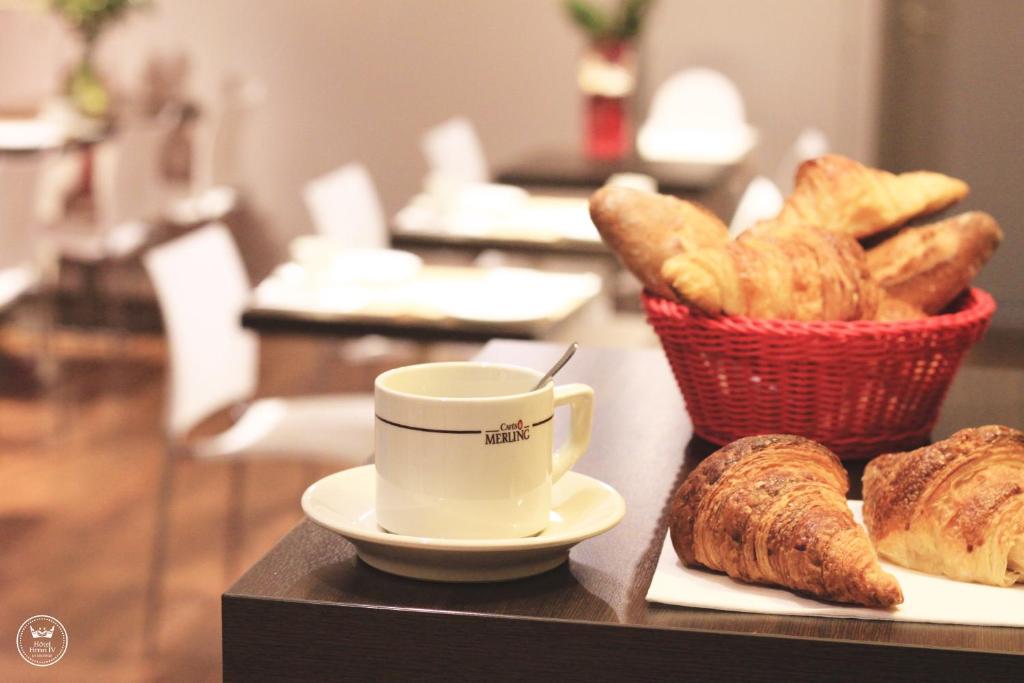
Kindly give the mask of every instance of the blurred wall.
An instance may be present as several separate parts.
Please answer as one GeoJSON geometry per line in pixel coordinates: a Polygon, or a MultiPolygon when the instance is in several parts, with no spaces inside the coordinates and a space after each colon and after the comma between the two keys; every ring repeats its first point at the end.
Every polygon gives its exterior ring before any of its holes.
{"type": "Polygon", "coordinates": [[[880,156],[883,163],[896,170],[934,168],[964,179],[972,186],[970,195],[956,211],[971,209],[988,211],[1000,222],[1006,238],[978,279],[978,284],[997,295],[999,308],[993,325],[1024,328],[1024,225],[1020,222],[1024,212],[1024,126],[1020,123],[1024,104],[1024,45],[1019,38],[1024,22],[1024,3],[999,0],[975,0],[971,4],[949,0],[911,0],[890,4],[885,15],[885,53],[887,66],[882,89],[880,156]]]}
{"type": "MultiPolygon", "coordinates": [[[[157,7],[115,29],[101,46],[100,60],[123,84],[135,81],[145,54],[184,49],[193,60],[195,89],[201,97],[213,96],[223,76],[234,71],[260,79],[268,92],[265,104],[254,114],[243,162],[248,196],[273,229],[269,241],[278,248],[294,235],[311,229],[298,192],[304,181],[350,159],[362,159],[374,174],[389,215],[418,189],[425,167],[418,148],[419,135],[427,127],[457,113],[469,116],[477,125],[493,167],[540,147],[578,145],[579,101],[575,87],[575,67],[581,39],[557,0],[478,1],[474,0],[304,0],[300,2],[229,0],[157,0],[157,7]]],[[[644,72],[640,102],[642,109],[657,83],[678,69],[700,64],[720,69],[736,81],[747,100],[749,119],[763,131],[755,162],[769,174],[802,126],[818,125],[831,137],[835,149],[873,161],[879,0],[772,0],[660,0],[650,17],[643,48],[644,72]]]]}
{"type": "Polygon", "coordinates": [[[0,0],[0,112],[31,113],[42,100],[60,88],[60,79],[65,66],[74,56],[74,46],[70,41],[64,28],[49,15],[38,11],[32,11],[31,6],[26,0],[0,0]]]}
{"type": "Polygon", "coordinates": [[[827,134],[834,150],[870,163],[875,160],[882,7],[882,0],[778,0],[766,1],[720,0],[664,0],[656,6],[646,36],[646,88],[649,92],[679,68],[696,64],[714,67],[734,79],[744,96],[749,120],[762,131],[761,142],[754,157],[761,169],[772,174],[784,152],[804,127],[817,126],[827,134]]]}

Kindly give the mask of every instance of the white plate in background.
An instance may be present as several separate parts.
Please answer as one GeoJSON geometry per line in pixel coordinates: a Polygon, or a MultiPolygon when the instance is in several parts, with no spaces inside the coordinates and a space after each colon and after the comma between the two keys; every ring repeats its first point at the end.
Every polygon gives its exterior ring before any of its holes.
{"type": "Polygon", "coordinates": [[[530,269],[510,268],[495,268],[482,279],[467,286],[453,287],[431,302],[439,311],[450,317],[463,320],[490,322],[521,322],[547,319],[559,313],[571,302],[592,297],[600,291],[601,279],[593,273],[545,273],[530,269]]]}
{"type": "Polygon", "coordinates": [[[354,283],[370,285],[383,285],[404,282],[416,277],[422,269],[423,263],[421,258],[410,252],[391,249],[348,248],[341,241],[320,235],[310,235],[296,238],[291,242],[289,250],[293,260],[307,271],[312,278],[333,283],[354,283]]]}

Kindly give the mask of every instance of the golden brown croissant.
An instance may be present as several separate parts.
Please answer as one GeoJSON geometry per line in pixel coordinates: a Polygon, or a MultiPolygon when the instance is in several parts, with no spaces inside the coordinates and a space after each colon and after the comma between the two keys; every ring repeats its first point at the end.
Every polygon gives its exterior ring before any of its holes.
{"type": "Polygon", "coordinates": [[[794,192],[787,198],[775,222],[787,225],[813,225],[835,232],[861,238],[904,223],[913,217],[937,211],[965,197],[969,188],[964,182],[938,173],[920,171],[896,175],[868,167],[840,155],[828,155],[802,163],[798,170],[794,192]]]}
{"type": "Polygon", "coordinates": [[[822,445],[798,436],[768,435],[740,439],[717,451],[693,470],[672,499],[670,514],[671,542],[684,564],[705,566],[746,582],[783,586],[829,600],[881,607],[902,603],[902,593],[896,578],[882,570],[866,533],[854,520],[846,502],[848,478],[837,457],[822,445]]]}
{"type": "Polygon", "coordinates": [[[961,430],[945,440],[910,452],[884,454],[868,463],[864,477],[864,520],[880,555],[900,565],[933,574],[942,574],[955,579],[1004,586],[1024,581],[1024,433],[1004,426],[987,426],[961,430]]]}
{"type": "Polygon", "coordinates": [[[989,214],[981,212],[969,212],[926,226],[906,228],[893,237],[866,252],[868,269],[881,286],[892,296],[932,314],[940,312],[970,283],[1001,242],[1003,235],[998,224],[989,214]]]}
{"type": "Polygon", "coordinates": [[[853,320],[874,318],[882,292],[868,274],[862,249],[853,238],[810,227],[790,227],[761,225],[744,233],[736,240],[718,248],[705,248],[675,256],[664,263],[662,274],[679,301],[696,307],[710,314],[740,315],[759,318],[803,320],[853,320]]]}
{"type": "Polygon", "coordinates": [[[626,268],[636,275],[648,290],[667,298],[671,298],[671,292],[660,276],[663,262],[676,254],[703,247],[724,245],[728,239],[728,229],[713,213],[701,206],[669,196],[614,186],[605,186],[590,197],[590,214],[603,239],[619,257],[626,268]]]}
{"type": "Polygon", "coordinates": [[[873,320],[880,321],[895,321],[916,320],[928,317],[926,313],[918,307],[910,303],[893,297],[884,292],[873,320]]]}

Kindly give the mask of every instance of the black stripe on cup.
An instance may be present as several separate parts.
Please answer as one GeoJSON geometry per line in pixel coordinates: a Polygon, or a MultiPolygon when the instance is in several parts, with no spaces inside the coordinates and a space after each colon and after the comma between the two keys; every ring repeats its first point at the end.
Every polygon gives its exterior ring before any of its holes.
{"type": "Polygon", "coordinates": [[[419,427],[397,423],[386,419],[376,414],[377,419],[389,425],[400,428],[417,431],[435,433],[458,434],[481,434],[482,430],[449,430],[429,428],[419,427]]]}
{"type": "MultiPolygon", "coordinates": [[[[416,431],[432,433],[457,434],[479,434],[484,433],[483,430],[450,430],[420,427],[416,426],[402,424],[385,419],[379,415],[375,415],[376,419],[395,427],[416,431]]],[[[540,426],[552,420],[554,416],[552,415],[538,422],[532,423],[532,427],[540,426]]],[[[491,432],[497,430],[487,430],[491,432]]]]}

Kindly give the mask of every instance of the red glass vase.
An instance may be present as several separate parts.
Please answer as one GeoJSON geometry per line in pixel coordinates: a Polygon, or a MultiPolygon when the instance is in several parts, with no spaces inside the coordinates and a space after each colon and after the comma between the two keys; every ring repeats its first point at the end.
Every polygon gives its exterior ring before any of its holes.
{"type": "Polygon", "coordinates": [[[630,148],[630,129],[625,98],[612,98],[595,95],[586,98],[584,151],[588,158],[603,160],[618,160],[626,156],[630,148]]]}
{"type": "Polygon", "coordinates": [[[589,158],[601,160],[618,160],[629,154],[632,135],[629,117],[629,98],[635,86],[635,66],[634,51],[630,43],[618,42],[592,44],[581,58],[579,73],[579,84],[584,96],[584,107],[583,144],[585,155],[589,158]]]}

